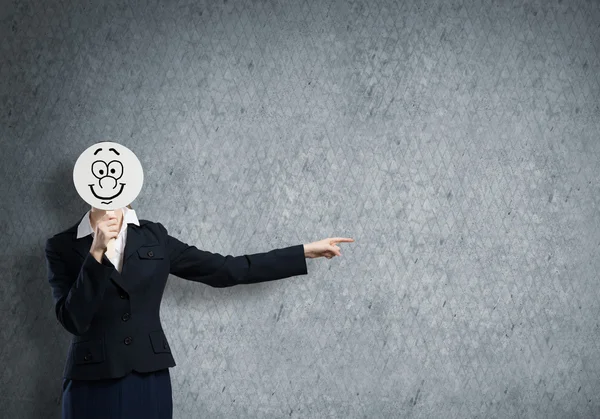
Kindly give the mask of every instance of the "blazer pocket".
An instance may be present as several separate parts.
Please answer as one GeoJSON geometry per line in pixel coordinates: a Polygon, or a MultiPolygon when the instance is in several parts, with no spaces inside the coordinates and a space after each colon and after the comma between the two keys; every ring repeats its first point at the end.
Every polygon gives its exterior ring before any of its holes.
{"type": "Polygon", "coordinates": [[[159,245],[153,245],[151,246],[146,246],[140,247],[137,251],[138,255],[140,259],[148,260],[159,259],[164,259],[164,248],[159,245]]]}
{"type": "Polygon", "coordinates": [[[150,332],[149,335],[152,346],[155,353],[171,353],[170,348],[165,335],[162,330],[155,330],[157,331],[150,332]]]}
{"type": "Polygon", "coordinates": [[[103,362],[105,358],[104,349],[104,345],[102,340],[94,340],[92,341],[83,341],[74,343],[73,353],[75,364],[90,364],[103,362]]]}

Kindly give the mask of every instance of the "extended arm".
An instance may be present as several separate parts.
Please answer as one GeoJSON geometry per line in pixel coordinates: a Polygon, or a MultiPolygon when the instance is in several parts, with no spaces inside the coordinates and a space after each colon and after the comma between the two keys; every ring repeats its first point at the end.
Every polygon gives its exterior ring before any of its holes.
{"type": "Polygon", "coordinates": [[[240,284],[246,284],[270,281],[294,276],[307,274],[304,248],[302,244],[249,255],[234,256],[230,255],[224,256],[218,253],[208,252],[182,242],[176,238],[169,235],[166,229],[161,223],[157,223],[166,239],[166,246],[170,261],[170,273],[185,279],[204,283],[213,287],[228,287],[240,284]]]}

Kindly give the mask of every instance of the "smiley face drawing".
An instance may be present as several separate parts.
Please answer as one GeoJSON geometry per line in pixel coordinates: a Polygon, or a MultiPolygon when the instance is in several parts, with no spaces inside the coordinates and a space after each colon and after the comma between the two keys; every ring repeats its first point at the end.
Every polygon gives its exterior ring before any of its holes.
{"type": "Polygon", "coordinates": [[[93,207],[104,210],[114,210],[129,205],[137,196],[141,190],[144,178],[143,171],[140,161],[130,149],[120,144],[113,142],[100,142],[88,147],[78,158],[73,169],[73,180],[76,190],[83,200],[93,207]]]}

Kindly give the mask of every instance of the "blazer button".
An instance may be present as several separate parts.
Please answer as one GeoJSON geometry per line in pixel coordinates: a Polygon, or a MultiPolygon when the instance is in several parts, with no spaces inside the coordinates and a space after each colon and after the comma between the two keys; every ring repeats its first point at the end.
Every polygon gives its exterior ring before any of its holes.
{"type": "Polygon", "coordinates": [[[123,299],[127,298],[126,297],[126,295],[122,294],[120,294],[120,298],[123,299]]]}
{"type": "Polygon", "coordinates": [[[87,353],[84,358],[84,361],[90,361],[92,358],[93,357],[91,353],[87,353]]]}
{"type": "Polygon", "coordinates": [[[150,257],[154,257],[152,256],[154,255],[152,251],[150,251],[146,254],[150,257]]]}
{"type": "Polygon", "coordinates": [[[124,340],[124,344],[126,345],[130,345],[132,342],[132,338],[129,336],[127,336],[124,340]]]}
{"type": "Polygon", "coordinates": [[[163,343],[163,347],[164,349],[168,349],[168,345],[167,341],[164,341],[163,343]]]}
{"type": "Polygon", "coordinates": [[[122,316],[122,321],[126,322],[127,321],[130,319],[130,314],[126,312],[122,316]]]}

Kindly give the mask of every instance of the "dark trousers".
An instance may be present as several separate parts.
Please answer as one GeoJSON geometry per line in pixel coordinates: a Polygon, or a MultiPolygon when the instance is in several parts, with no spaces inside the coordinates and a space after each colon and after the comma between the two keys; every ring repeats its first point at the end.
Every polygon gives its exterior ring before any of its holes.
{"type": "Polygon", "coordinates": [[[155,419],[172,419],[172,391],[169,370],[167,369],[150,373],[141,373],[133,372],[124,377],[116,379],[92,380],[63,380],[62,419],[127,419],[132,418],[155,419]]]}

